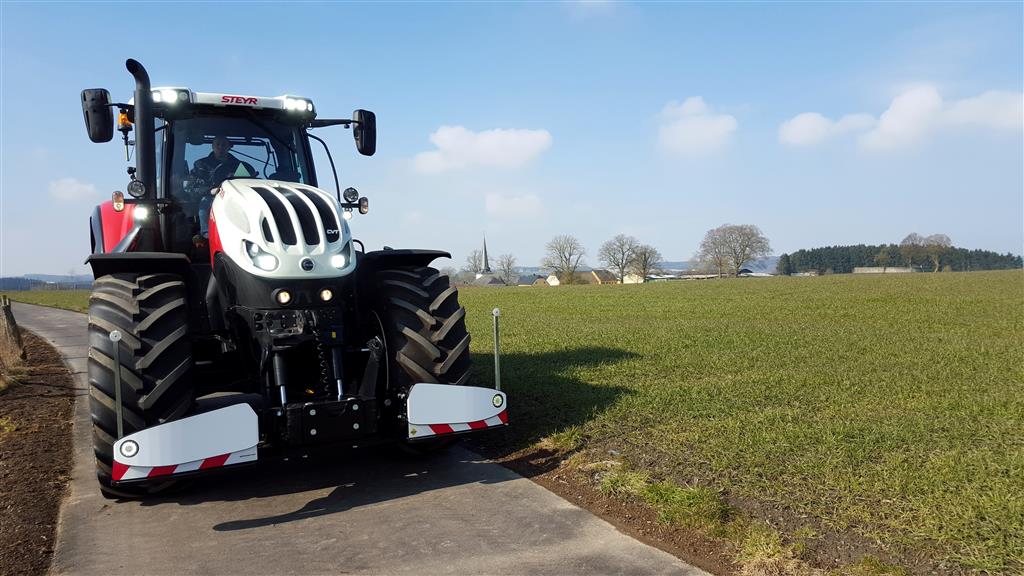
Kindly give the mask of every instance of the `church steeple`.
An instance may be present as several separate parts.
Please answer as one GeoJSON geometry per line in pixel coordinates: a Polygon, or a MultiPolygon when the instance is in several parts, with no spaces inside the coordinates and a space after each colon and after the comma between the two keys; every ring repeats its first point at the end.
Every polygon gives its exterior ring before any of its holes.
{"type": "Polygon", "coordinates": [[[484,235],[483,242],[483,267],[481,270],[481,274],[491,274],[492,272],[489,265],[489,260],[486,243],[486,238],[484,235]]]}

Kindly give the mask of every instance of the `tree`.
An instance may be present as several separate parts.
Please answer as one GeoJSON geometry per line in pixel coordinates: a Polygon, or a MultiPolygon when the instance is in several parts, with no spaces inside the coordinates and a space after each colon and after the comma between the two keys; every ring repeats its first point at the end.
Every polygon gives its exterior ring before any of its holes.
{"type": "Polygon", "coordinates": [[[724,236],[721,227],[707,232],[701,243],[697,258],[707,270],[715,270],[720,278],[727,266],[727,255],[724,236]]]}
{"type": "Polygon", "coordinates": [[[620,234],[602,244],[598,255],[599,261],[607,267],[616,271],[620,282],[622,282],[639,246],[637,239],[631,236],[620,234]]]}
{"type": "Polygon", "coordinates": [[[453,279],[457,275],[457,270],[453,267],[447,267],[441,268],[439,272],[443,275],[453,279]]]}
{"type": "Polygon", "coordinates": [[[776,273],[780,275],[789,275],[793,273],[793,266],[790,259],[789,254],[783,253],[779,258],[777,264],[776,273]]]}
{"type": "Polygon", "coordinates": [[[629,271],[640,277],[644,282],[650,274],[656,270],[657,266],[662,260],[662,256],[655,247],[648,245],[640,245],[635,248],[633,257],[629,263],[629,271]]]}
{"type": "Polygon", "coordinates": [[[498,257],[497,264],[498,278],[507,285],[511,285],[515,278],[516,264],[516,258],[511,254],[503,254],[498,257]]]}
{"type": "Polygon", "coordinates": [[[541,263],[544,268],[551,269],[559,279],[561,283],[568,284],[574,283],[577,270],[583,262],[585,251],[581,243],[574,237],[570,235],[560,235],[553,238],[546,246],[546,254],[541,263]]]}
{"type": "Polygon", "coordinates": [[[467,256],[464,270],[474,275],[479,274],[483,267],[483,253],[479,250],[472,250],[467,256]]]}
{"type": "Polygon", "coordinates": [[[900,244],[900,252],[904,259],[912,269],[914,266],[915,260],[919,262],[924,258],[924,250],[925,238],[915,232],[910,234],[903,239],[900,244]]]}
{"type": "Polygon", "coordinates": [[[883,268],[883,272],[894,263],[894,259],[893,255],[888,247],[884,247],[875,255],[874,260],[876,265],[883,268]]]}
{"type": "Polygon", "coordinates": [[[951,240],[946,234],[934,234],[927,237],[924,242],[924,252],[933,260],[934,268],[934,272],[940,271],[940,261],[945,254],[949,251],[952,245],[951,240]]]}
{"type": "Polygon", "coordinates": [[[701,244],[700,256],[702,260],[710,261],[721,275],[723,269],[728,266],[734,275],[738,275],[744,263],[770,255],[771,251],[769,242],[757,226],[751,225],[732,225],[726,224],[708,232],[701,244]]]}

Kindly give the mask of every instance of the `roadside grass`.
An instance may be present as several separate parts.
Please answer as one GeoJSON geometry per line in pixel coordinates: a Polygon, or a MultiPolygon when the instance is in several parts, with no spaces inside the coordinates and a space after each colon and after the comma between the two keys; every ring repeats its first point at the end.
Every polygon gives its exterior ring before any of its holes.
{"type": "Polygon", "coordinates": [[[22,352],[13,342],[9,341],[5,338],[0,338],[0,393],[23,377],[26,373],[24,360],[21,356],[22,352]]]}
{"type": "MultiPolygon", "coordinates": [[[[478,383],[492,383],[490,309],[502,308],[503,388],[509,393],[512,424],[507,434],[512,446],[521,448],[544,438],[574,450],[617,451],[631,473],[768,505],[798,518],[813,518],[820,529],[862,536],[887,552],[994,574],[1024,571],[1024,309],[1024,271],[966,273],[722,280],[618,286],[467,288],[461,292],[472,334],[478,383]],[[554,364],[537,361],[555,353],[577,361],[554,364]],[[609,351],[608,356],[572,353],[579,350],[609,351]]],[[[663,498],[677,504],[699,499],[690,495],[663,498]]],[[[671,513],[688,523],[686,512],[671,513]]]]}
{"type": "Polygon", "coordinates": [[[33,290],[29,291],[11,291],[1,293],[8,296],[14,301],[66,309],[78,312],[87,312],[90,291],[86,290],[33,290]]]}
{"type": "MultiPolygon", "coordinates": [[[[604,490],[650,503],[667,522],[701,526],[743,546],[757,520],[725,505],[723,495],[770,505],[796,517],[814,519],[819,529],[860,535],[886,551],[984,573],[1024,572],[1024,314],[1024,271],[966,273],[713,280],[618,286],[465,288],[460,291],[473,341],[476,382],[493,385],[491,308],[502,308],[502,383],[510,398],[512,423],[506,439],[514,449],[543,441],[558,450],[621,454],[624,478],[604,490]]],[[[88,292],[9,292],[15,300],[85,311],[88,292]]],[[[750,540],[749,551],[782,550],[780,558],[800,555],[792,543],[807,535],[789,534],[750,540]]],[[[850,574],[901,574],[900,569],[868,558],[841,571],[850,574]]]]}

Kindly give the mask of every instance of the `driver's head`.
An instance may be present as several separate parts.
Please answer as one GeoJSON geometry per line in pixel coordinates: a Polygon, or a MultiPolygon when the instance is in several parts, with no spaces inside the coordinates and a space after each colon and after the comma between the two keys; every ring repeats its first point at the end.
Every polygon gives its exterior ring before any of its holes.
{"type": "Polygon", "coordinates": [[[212,147],[213,153],[216,158],[221,159],[227,156],[229,151],[232,147],[232,145],[225,136],[216,136],[212,142],[212,147]]]}

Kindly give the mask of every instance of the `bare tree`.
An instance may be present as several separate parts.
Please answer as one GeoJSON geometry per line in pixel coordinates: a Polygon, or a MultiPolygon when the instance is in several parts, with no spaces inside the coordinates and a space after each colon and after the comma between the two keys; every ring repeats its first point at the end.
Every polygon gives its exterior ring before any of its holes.
{"type": "Polygon", "coordinates": [[[570,284],[575,282],[576,271],[583,263],[583,258],[585,251],[581,243],[574,237],[570,235],[560,235],[553,238],[546,246],[546,255],[540,264],[545,268],[551,269],[559,279],[561,283],[570,284]]]}
{"type": "Polygon", "coordinates": [[[771,255],[770,243],[757,226],[751,225],[732,225],[726,224],[708,232],[701,244],[699,259],[712,265],[720,275],[727,266],[734,275],[738,275],[744,263],[771,255]]]}
{"type": "Polygon", "coordinates": [[[635,237],[620,234],[605,242],[600,248],[598,256],[601,263],[617,272],[620,283],[622,282],[638,247],[639,243],[635,237]]]}
{"type": "Polygon", "coordinates": [[[940,271],[940,259],[948,252],[952,245],[951,239],[946,234],[933,234],[924,239],[924,252],[933,260],[934,266],[934,272],[940,271]]]}
{"type": "Polygon", "coordinates": [[[908,235],[900,242],[900,253],[912,269],[916,260],[919,264],[925,255],[924,248],[925,242],[925,238],[915,232],[908,235]]]}
{"type": "Polygon", "coordinates": [[[642,283],[656,270],[659,264],[663,259],[661,254],[655,247],[648,245],[640,245],[635,248],[634,254],[629,264],[629,270],[634,274],[641,278],[642,283]]]}
{"type": "Polygon", "coordinates": [[[475,275],[480,273],[483,268],[483,253],[479,250],[472,250],[467,256],[464,270],[475,275]]]}
{"type": "Polygon", "coordinates": [[[497,264],[498,278],[507,285],[511,285],[515,278],[516,266],[516,258],[511,254],[503,254],[498,257],[497,264]]]}
{"type": "Polygon", "coordinates": [[[697,254],[697,258],[707,270],[716,272],[720,278],[726,269],[728,259],[726,247],[726,241],[721,227],[708,231],[701,243],[697,254]]]}

